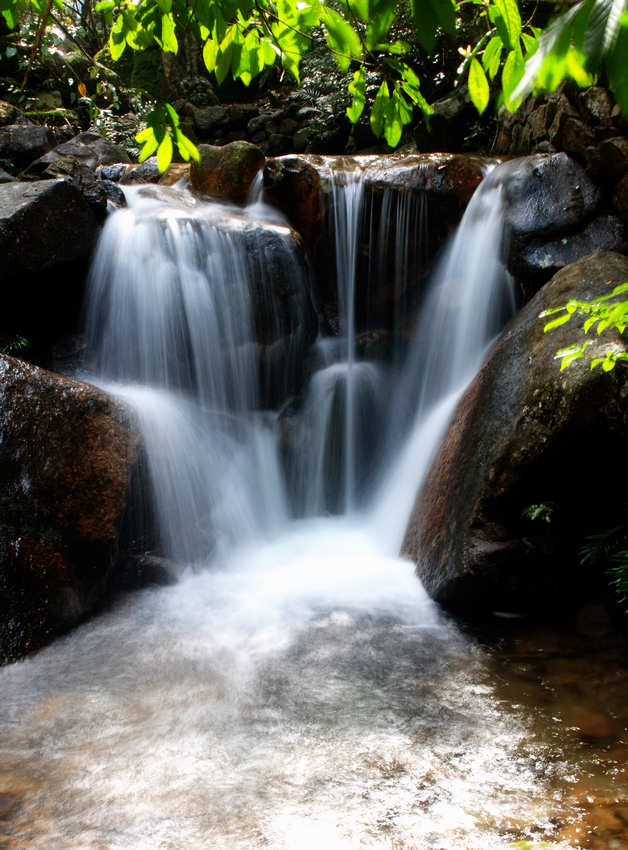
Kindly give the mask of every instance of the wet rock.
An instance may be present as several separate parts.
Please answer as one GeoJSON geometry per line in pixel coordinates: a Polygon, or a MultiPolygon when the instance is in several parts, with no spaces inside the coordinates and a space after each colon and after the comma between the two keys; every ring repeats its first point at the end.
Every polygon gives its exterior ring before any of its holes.
{"type": "Polygon", "coordinates": [[[71,158],[92,170],[99,166],[131,161],[124,150],[108,141],[103,135],[91,130],[79,134],[71,139],[57,146],[31,164],[28,170],[28,176],[35,177],[43,174],[56,160],[71,158]]]}
{"type": "Polygon", "coordinates": [[[240,203],[245,201],[253,179],[264,165],[265,159],[264,155],[258,147],[248,142],[236,141],[221,147],[208,145],[199,145],[200,162],[192,162],[190,168],[190,177],[192,188],[206,194],[240,203]]]}
{"type": "Polygon", "coordinates": [[[24,168],[36,158],[40,157],[52,148],[55,143],[54,133],[46,127],[32,124],[20,124],[0,127],[0,159],[8,160],[18,169],[24,168]]]}
{"type": "Polygon", "coordinates": [[[6,171],[0,167],[0,183],[14,182],[17,179],[6,171]]]}
{"type": "Polygon", "coordinates": [[[550,241],[534,240],[526,245],[519,255],[517,264],[519,269],[527,275],[536,276],[540,275],[546,279],[561,268],[597,250],[605,250],[624,252],[628,246],[626,229],[619,218],[613,215],[599,216],[578,233],[550,241]]]}
{"type": "Polygon", "coordinates": [[[506,163],[500,167],[504,177],[504,189],[507,206],[507,222],[516,243],[557,234],[572,232],[589,221],[601,203],[601,192],[583,168],[565,153],[550,154],[536,154],[506,163]]]}
{"type": "MultiPolygon", "coordinates": [[[[628,281],[628,258],[617,254],[599,252],[561,269],[501,333],[486,363],[462,397],[414,509],[403,550],[417,562],[420,576],[429,593],[448,607],[472,616],[489,609],[565,607],[607,580],[593,570],[575,570],[577,532],[603,525],[605,515],[597,516],[591,500],[581,496],[588,492],[614,492],[615,482],[624,472],[624,447],[628,429],[627,389],[621,368],[609,373],[590,369],[588,360],[580,360],[561,373],[555,354],[558,349],[580,341],[583,334],[569,323],[545,335],[539,313],[574,298],[589,300],[609,293],[615,285],[628,281]],[[535,523],[530,517],[530,506],[548,505],[550,522],[535,523]],[[582,463],[590,446],[595,446],[595,464],[582,463]]],[[[623,337],[595,336],[588,351],[594,355],[608,347],[627,350],[623,337]]]]}
{"type": "Polygon", "coordinates": [[[131,470],[138,452],[139,441],[127,408],[91,386],[62,377],[14,359],[0,356],[0,467],[2,471],[0,491],[0,659],[7,661],[34,649],[77,622],[93,609],[102,597],[115,562],[118,533],[125,508],[131,470]]]}
{"type": "Polygon", "coordinates": [[[592,128],[578,118],[568,116],[563,122],[560,135],[560,143],[562,147],[566,152],[580,157],[585,159],[588,148],[595,144],[596,138],[595,133],[592,128]]]}

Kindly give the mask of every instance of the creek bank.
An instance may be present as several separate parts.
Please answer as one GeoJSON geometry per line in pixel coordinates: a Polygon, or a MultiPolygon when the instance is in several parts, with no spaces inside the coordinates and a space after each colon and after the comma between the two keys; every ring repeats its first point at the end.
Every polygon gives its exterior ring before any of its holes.
{"type": "MultiPolygon", "coordinates": [[[[623,473],[622,461],[628,428],[627,388],[621,367],[609,373],[590,369],[588,360],[579,360],[561,373],[555,352],[580,340],[581,333],[570,322],[545,335],[540,312],[566,303],[571,298],[590,300],[608,294],[613,287],[628,280],[628,257],[600,251],[565,267],[518,313],[496,341],[484,366],[462,396],[415,506],[404,543],[403,551],[417,563],[418,574],[429,593],[447,608],[475,618],[493,610],[562,610],[605,582],[605,577],[577,567],[576,548],[587,529],[602,528],[608,507],[607,494],[617,492],[616,483],[623,473]]],[[[587,354],[628,348],[623,337],[593,335],[587,354]]]]}

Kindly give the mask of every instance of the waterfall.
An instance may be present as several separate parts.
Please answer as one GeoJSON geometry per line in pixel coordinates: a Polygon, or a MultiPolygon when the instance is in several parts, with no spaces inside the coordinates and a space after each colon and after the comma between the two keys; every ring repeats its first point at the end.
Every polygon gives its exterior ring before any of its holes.
{"type": "MultiPolygon", "coordinates": [[[[180,190],[134,189],[128,191],[128,208],[112,215],[105,229],[92,270],[87,328],[94,380],[120,394],[138,410],[163,547],[168,558],[202,566],[238,542],[271,539],[290,530],[291,517],[345,516],[353,525],[368,522],[376,547],[391,557],[398,552],[413,502],[460,393],[480,364],[488,344],[512,310],[511,289],[502,259],[504,244],[501,182],[489,176],[472,198],[457,233],[434,274],[415,329],[414,341],[403,358],[397,347],[389,364],[359,358],[356,345],[356,282],[360,234],[368,233],[370,252],[367,265],[370,289],[386,274],[377,246],[380,242],[392,259],[396,279],[407,276],[407,254],[427,231],[425,197],[384,191],[378,221],[365,199],[365,181],[372,158],[346,168],[327,161],[324,168],[329,183],[338,293],[339,337],[320,337],[308,357],[313,370],[297,414],[291,418],[293,450],[286,463],[283,441],[284,415],[260,410],[260,289],[264,327],[277,325],[276,281],[268,250],[279,254],[279,262],[290,279],[302,278],[301,289],[308,288],[283,219],[264,203],[261,176],[255,181],[246,210],[196,200],[180,190]]],[[[290,372],[299,353],[288,349],[284,370],[290,372]]],[[[394,328],[402,323],[397,305],[394,328]]]]}
{"type": "Polygon", "coordinates": [[[327,336],[304,324],[310,281],[293,235],[276,211],[269,212],[257,184],[249,209],[199,202],[181,189],[127,189],[128,208],[112,214],[102,235],[90,282],[87,377],[125,400],[136,412],[164,555],[189,568],[176,584],[135,593],[32,657],[0,670],[0,755],[5,779],[16,778],[15,807],[10,783],[2,821],[10,841],[33,849],[148,850],[159,847],[231,849],[431,847],[508,849],[514,840],[551,837],[574,815],[573,776],[591,776],[556,758],[556,707],[547,705],[548,735],[539,743],[539,710],[529,723],[520,707],[505,708],[504,680],[442,615],[398,551],[413,501],[457,400],[509,309],[509,281],[503,267],[502,191],[490,175],[479,188],[423,303],[412,344],[371,360],[360,347],[354,295],[363,288],[357,234],[370,233],[370,270],[376,284],[378,239],[393,240],[395,274],[407,274],[404,256],[429,213],[422,197],[381,201],[382,215],[396,215],[395,224],[380,222],[365,195],[370,160],[359,162],[363,174],[334,178],[337,257],[344,317],[339,337],[327,336]],[[572,803],[556,804],[558,781],[562,779],[572,803]]]}

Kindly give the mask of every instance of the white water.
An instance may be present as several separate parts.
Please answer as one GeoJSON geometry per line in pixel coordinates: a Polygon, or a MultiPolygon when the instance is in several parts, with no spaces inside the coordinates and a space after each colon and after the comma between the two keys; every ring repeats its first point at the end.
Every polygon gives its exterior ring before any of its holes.
{"type": "MultiPolygon", "coordinates": [[[[348,282],[344,327],[346,358],[320,339],[321,368],[313,374],[299,422],[304,456],[291,483],[286,483],[280,459],[280,418],[258,410],[248,294],[254,276],[264,272],[238,249],[238,233],[247,228],[246,218],[223,231],[224,208],[202,208],[184,196],[171,196],[167,205],[141,193],[130,194],[131,208],[111,218],[96,262],[90,332],[99,381],[134,405],[143,431],[164,549],[168,556],[192,567],[176,587],[143,592],[24,663],[0,671],[3,699],[0,711],[2,769],[25,798],[12,827],[25,848],[136,850],[159,848],[414,848],[506,848],[513,836],[547,829],[551,808],[537,774],[542,753],[526,746],[526,722],[502,712],[482,678],[482,658],[436,611],[407,562],[396,556],[414,497],[462,388],[481,360],[491,333],[476,314],[501,291],[499,196],[491,188],[469,220],[478,227],[452,253],[458,258],[436,282],[427,315],[419,326],[416,346],[402,374],[356,359],[348,282]],[[379,486],[361,495],[361,509],[352,510],[361,476],[360,427],[381,456],[379,486]],[[459,324],[451,342],[445,342],[450,305],[460,299],[459,324]],[[327,455],[339,428],[345,436],[337,471],[327,455]],[[397,386],[384,428],[379,392],[390,398],[391,383],[397,386]],[[466,349],[434,353],[441,345],[456,346],[458,333],[466,349]],[[340,503],[340,516],[322,515],[340,503]],[[476,336],[462,329],[468,318],[476,336]]],[[[347,210],[357,217],[358,184],[350,181],[347,210]]],[[[356,263],[346,258],[347,281],[356,263]]]]}

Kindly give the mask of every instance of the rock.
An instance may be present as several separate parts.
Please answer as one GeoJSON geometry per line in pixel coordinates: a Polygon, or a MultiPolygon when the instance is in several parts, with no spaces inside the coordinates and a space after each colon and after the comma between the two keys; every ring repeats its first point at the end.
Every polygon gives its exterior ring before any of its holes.
{"type": "Polygon", "coordinates": [[[613,106],[613,99],[609,91],[602,87],[594,86],[587,89],[580,94],[581,101],[584,107],[586,115],[593,124],[605,126],[611,124],[611,114],[613,106]]]}
{"type": "Polygon", "coordinates": [[[190,168],[190,177],[192,188],[206,194],[240,203],[245,201],[253,179],[264,165],[265,159],[264,155],[258,147],[248,142],[236,141],[222,147],[207,145],[199,145],[200,162],[192,161],[190,168]]]}
{"type": "Polygon", "coordinates": [[[133,185],[149,183],[156,183],[160,181],[161,173],[158,166],[157,157],[154,156],[147,159],[139,165],[131,165],[121,176],[119,180],[121,185],[133,185]]]}
{"type": "Polygon", "coordinates": [[[39,273],[53,266],[88,257],[97,233],[97,222],[89,205],[78,188],[63,180],[48,180],[31,182],[17,182],[0,185],[0,254],[5,259],[0,266],[0,282],[17,281],[23,275],[35,272],[39,273]]]}
{"type": "Polygon", "coordinates": [[[590,171],[594,176],[615,181],[619,180],[628,170],[628,138],[620,136],[603,140],[597,148],[593,148],[588,154],[588,166],[590,171]]]}
{"type": "Polygon", "coordinates": [[[30,124],[21,124],[0,127],[0,159],[8,160],[18,169],[24,168],[37,158],[41,156],[51,149],[55,143],[54,135],[47,127],[30,124]]]}
{"type": "Polygon", "coordinates": [[[8,125],[13,125],[17,124],[30,123],[26,117],[24,112],[14,105],[0,99],[0,127],[4,127],[8,125]]]}
{"type": "Polygon", "coordinates": [[[79,189],[64,180],[47,180],[26,183],[16,182],[0,185],[0,271],[0,282],[3,286],[3,308],[0,320],[0,331],[8,336],[17,335],[26,337],[31,344],[28,357],[49,365],[50,346],[64,333],[76,332],[79,321],[89,258],[98,233],[98,223],[93,210],[79,189]]]}
{"type": "Polygon", "coordinates": [[[57,146],[31,164],[28,170],[28,176],[35,177],[41,175],[57,160],[70,158],[93,170],[99,166],[131,161],[123,149],[108,141],[104,136],[97,132],[91,130],[79,134],[71,139],[57,146]]]}
{"type": "Polygon", "coordinates": [[[44,179],[53,179],[62,178],[74,185],[79,190],[94,212],[99,222],[104,220],[107,207],[107,192],[101,181],[97,178],[93,170],[76,158],[67,156],[58,158],[51,163],[40,176],[44,179]]]}
{"type": "Polygon", "coordinates": [[[127,408],[92,386],[62,377],[14,359],[0,356],[0,568],[0,661],[11,660],[31,651],[81,620],[100,602],[115,564],[118,533],[125,509],[128,485],[140,444],[127,408]]]}
{"type": "Polygon", "coordinates": [[[628,223],[628,174],[626,174],[618,183],[613,194],[613,198],[612,199],[614,208],[625,223],[628,223]]]}
{"type": "Polygon", "coordinates": [[[17,179],[3,169],[0,168],[0,183],[16,182],[14,181],[17,179]]]}
{"type": "MultiPolygon", "coordinates": [[[[605,582],[607,577],[574,568],[579,535],[603,526],[607,504],[595,494],[616,492],[616,482],[626,472],[623,460],[628,426],[628,389],[621,367],[609,373],[590,369],[588,360],[577,361],[561,373],[555,354],[558,349],[580,341],[583,335],[570,322],[545,335],[539,313],[574,298],[589,300],[609,293],[615,285],[628,281],[628,257],[600,251],[561,269],[501,333],[486,363],[462,397],[415,507],[404,543],[404,552],[416,561],[419,574],[428,592],[446,607],[477,617],[488,610],[518,610],[548,608],[555,612],[570,605],[572,597],[591,595],[592,586],[605,582]],[[529,518],[531,507],[545,506],[550,522],[535,522],[529,518]]],[[[611,345],[625,351],[627,342],[618,336],[592,336],[589,352],[594,354],[611,345]]]]}
{"type": "Polygon", "coordinates": [[[114,163],[114,164],[98,166],[94,171],[99,179],[114,182],[119,182],[123,177],[133,166],[129,163],[114,163]]]}
{"type": "Polygon", "coordinates": [[[564,153],[544,154],[540,153],[506,162],[495,173],[503,176],[505,198],[508,209],[506,221],[515,240],[521,242],[534,238],[574,231],[591,219],[601,202],[601,192],[588,175],[583,167],[564,153]]]}
{"type": "Polygon", "coordinates": [[[595,144],[596,137],[594,131],[586,124],[578,118],[567,116],[563,121],[560,134],[560,146],[568,153],[585,158],[589,147],[595,144]]]}
{"type": "Polygon", "coordinates": [[[224,106],[215,105],[207,107],[199,108],[192,106],[191,110],[194,126],[201,137],[205,137],[213,133],[225,120],[227,116],[227,110],[224,106]]]}
{"type": "Polygon", "coordinates": [[[603,215],[597,217],[580,232],[551,241],[534,240],[526,245],[519,255],[518,266],[527,275],[540,275],[545,279],[563,267],[597,250],[624,252],[628,245],[626,229],[618,217],[611,215],[603,215]]]}

